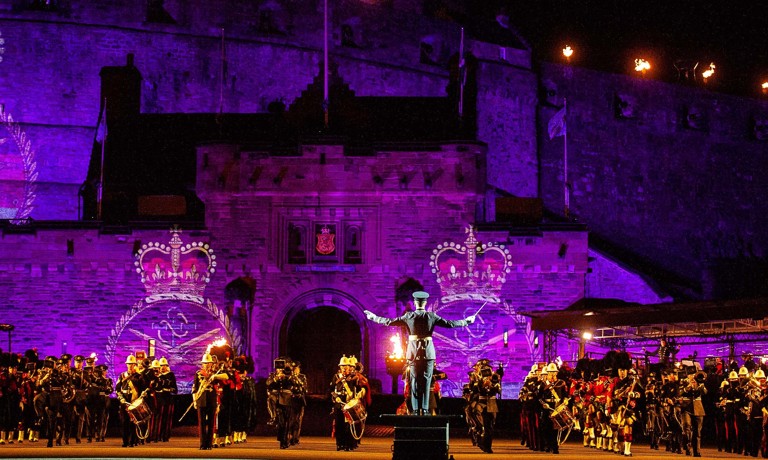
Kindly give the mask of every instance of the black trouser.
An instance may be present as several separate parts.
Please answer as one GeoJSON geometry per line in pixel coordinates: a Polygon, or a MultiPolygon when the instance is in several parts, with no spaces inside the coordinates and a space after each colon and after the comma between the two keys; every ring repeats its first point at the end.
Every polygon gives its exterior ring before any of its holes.
{"type": "Polygon", "coordinates": [[[489,453],[492,449],[492,444],[494,432],[496,414],[483,409],[482,416],[483,430],[483,434],[480,441],[480,448],[484,451],[489,453]]]}
{"type": "Polygon", "coordinates": [[[346,421],[341,404],[335,404],[333,410],[335,429],[335,434],[337,450],[350,450],[355,448],[356,444],[354,439],[352,436],[349,425],[346,421]]]}
{"type": "Polygon", "coordinates": [[[303,418],[305,409],[305,405],[302,398],[293,398],[291,402],[291,419],[289,423],[289,431],[288,436],[290,445],[294,445],[299,443],[303,418]]]}
{"type": "Polygon", "coordinates": [[[173,421],[174,406],[173,395],[166,393],[161,393],[157,395],[158,411],[157,417],[158,421],[158,440],[162,442],[167,442],[170,438],[173,421]]]}
{"type": "Polygon", "coordinates": [[[430,415],[429,402],[434,365],[434,360],[428,359],[415,359],[410,362],[410,381],[411,403],[412,409],[416,415],[430,415]]]}
{"type": "Polygon", "coordinates": [[[216,420],[217,396],[215,391],[204,391],[202,396],[198,399],[197,404],[200,444],[200,449],[211,449],[213,444],[214,430],[216,420]]]}
{"type": "Polygon", "coordinates": [[[275,408],[276,412],[277,438],[282,449],[288,447],[288,440],[289,426],[291,415],[291,410],[289,405],[280,404],[278,403],[275,408]]]}
{"type": "Polygon", "coordinates": [[[86,405],[87,395],[85,390],[76,390],[76,395],[70,406],[71,410],[71,418],[72,424],[75,430],[75,438],[78,443],[81,441],[83,428],[88,426],[86,424],[89,418],[89,414],[86,405]]]}
{"type": "Polygon", "coordinates": [[[136,431],[136,427],[129,415],[127,411],[128,404],[122,404],[119,411],[122,433],[122,447],[132,447],[138,445],[138,435],[136,431]]]}
{"type": "Polygon", "coordinates": [[[751,440],[751,448],[749,454],[753,457],[758,456],[762,442],[763,434],[763,416],[754,416],[750,418],[748,425],[749,427],[749,436],[751,440]]]}
{"type": "Polygon", "coordinates": [[[63,417],[65,402],[64,404],[62,392],[58,390],[52,390],[49,396],[48,405],[46,409],[46,413],[48,418],[47,428],[48,432],[48,447],[52,446],[54,437],[56,436],[56,427],[58,419],[63,417]]]}
{"type": "Polygon", "coordinates": [[[88,439],[93,438],[96,442],[103,441],[106,431],[106,427],[108,418],[107,405],[109,398],[108,396],[99,394],[89,396],[87,405],[89,417],[88,439]]]}

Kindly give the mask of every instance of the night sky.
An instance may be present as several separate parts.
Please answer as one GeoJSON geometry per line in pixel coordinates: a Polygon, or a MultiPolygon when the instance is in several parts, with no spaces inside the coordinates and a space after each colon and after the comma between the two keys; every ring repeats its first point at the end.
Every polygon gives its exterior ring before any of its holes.
{"type": "Polygon", "coordinates": [[[487,2],[471,2],[480,14],[493,15],[501,7],[506,8],[512,25],[518,29],[531,45],[538,58],[547,61],[563,61],[561,50],[566,42],[577,50],[572,61],[575,65],[618,73],[632,73],[634,58],[643,56],[654,65],[650,78],[674,82],[678,75],[673,63],[680,58],[699,62],[697,79],[712,61],[716,66],[716,80],[712,79],[708,84],[714,90],[753,96],[759,94],[759,84],[768,79],[768,2],[756,0],[749,1],[741,0],[724,2],[679,0],[592,0],[588,1],[544,0],[491,0],[487,2]]]}

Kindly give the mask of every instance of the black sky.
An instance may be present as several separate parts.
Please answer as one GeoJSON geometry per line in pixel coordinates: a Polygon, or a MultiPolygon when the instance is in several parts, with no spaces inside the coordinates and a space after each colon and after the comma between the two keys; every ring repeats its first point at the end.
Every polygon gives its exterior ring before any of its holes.
{"type": "Polygon", "coordinates": [[[673,62],[682,59],[699,62],[699,74],[713,61],[716,66],[716,80],[709,80],[716,90],[753,96],[759,94],[759,84],[768,78],[768,1],[758,0],[715,1],[667,0],[663,1],[615,0],[574,1],[558,0],[488,0],[471,3],[485,14],[492,14],[502,7],[506,8],[511,22],[530,43],[539,58],[548,61],[561,61],[563,44],[568,43],[575,48],[574,65],[620,73],[630,72],[634,58],[644,56],[654,65],[654,78],[672,82],[678,77],[673,62]]]}

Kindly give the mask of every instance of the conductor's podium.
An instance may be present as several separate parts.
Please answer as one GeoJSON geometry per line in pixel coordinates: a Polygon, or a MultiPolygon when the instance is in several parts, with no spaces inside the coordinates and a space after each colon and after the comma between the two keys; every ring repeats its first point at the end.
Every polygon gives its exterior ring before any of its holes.
{"type": "Polygon", "coordinates": [[[420,416],[383,414],[381,419],[394,425],[394,442],[392,448],[393,460],[449,460],[449,423],[450,417],[444,416],[420,416]]]}

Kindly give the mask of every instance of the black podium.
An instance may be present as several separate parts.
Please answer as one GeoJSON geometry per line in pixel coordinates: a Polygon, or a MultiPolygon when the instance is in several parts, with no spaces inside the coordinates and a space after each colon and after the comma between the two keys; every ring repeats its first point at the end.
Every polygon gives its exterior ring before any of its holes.
{"type": "Polygon", "coordinates": [[[450,416],[420,416],[383,414],[381,418],[394,426],[393,460],[448,460],[450,416]]]}

